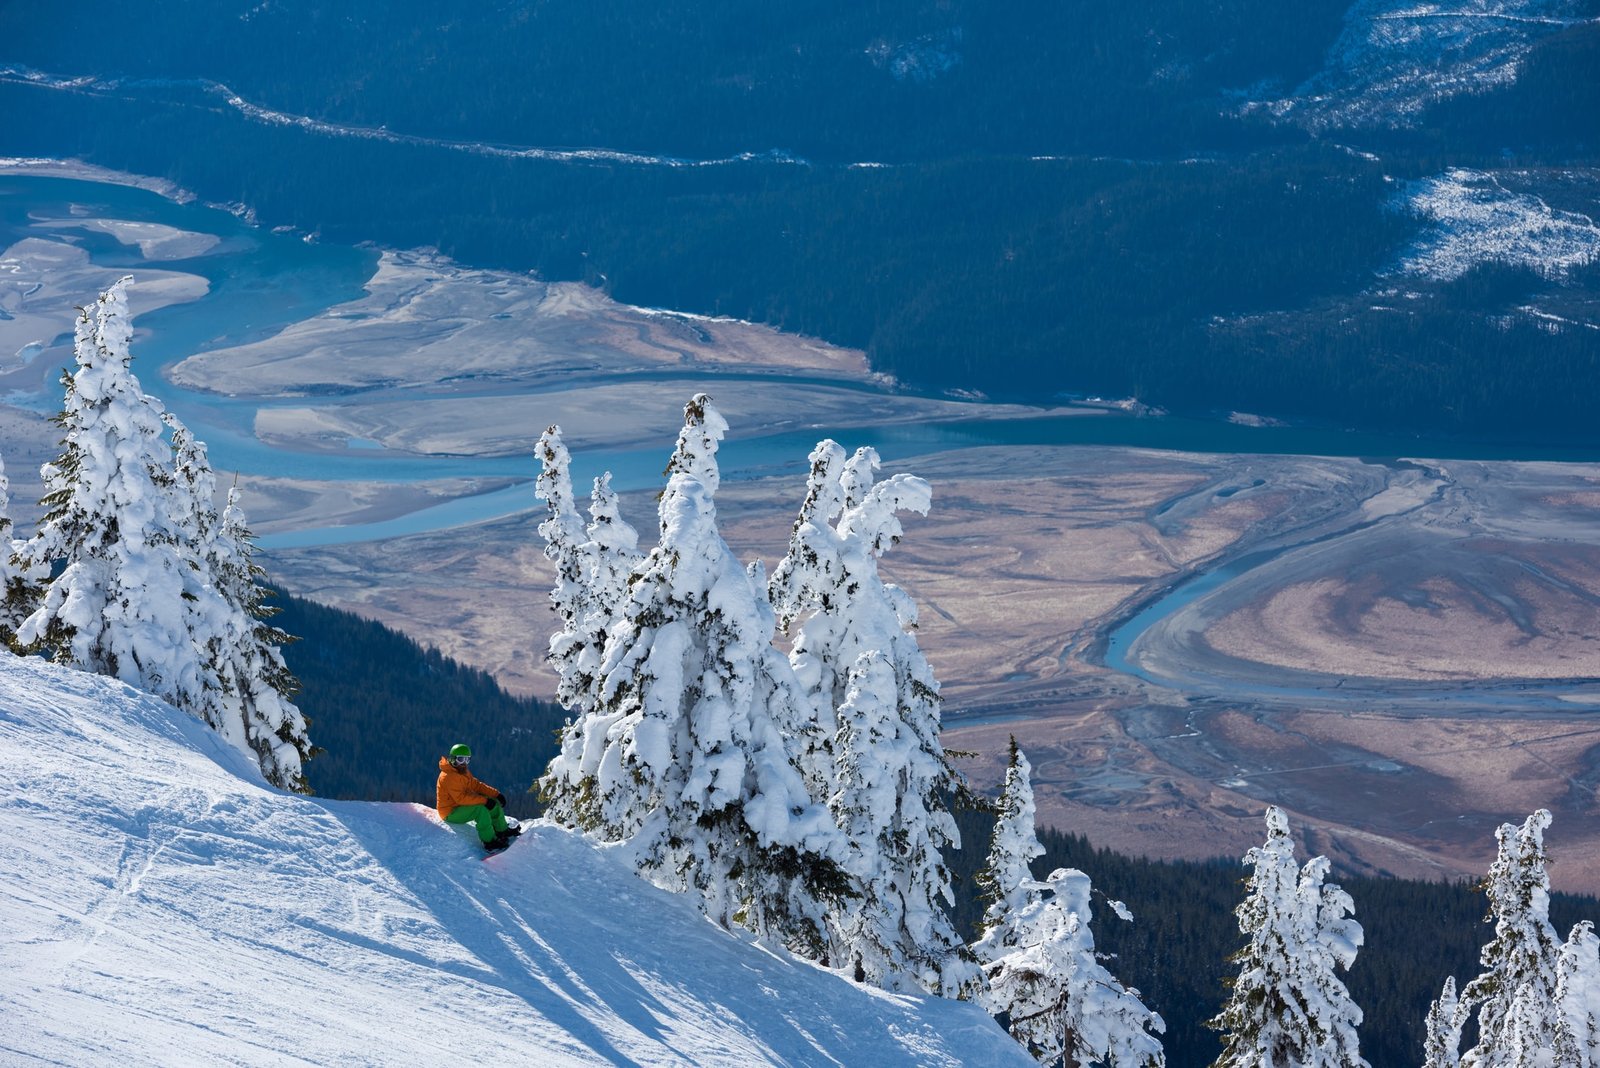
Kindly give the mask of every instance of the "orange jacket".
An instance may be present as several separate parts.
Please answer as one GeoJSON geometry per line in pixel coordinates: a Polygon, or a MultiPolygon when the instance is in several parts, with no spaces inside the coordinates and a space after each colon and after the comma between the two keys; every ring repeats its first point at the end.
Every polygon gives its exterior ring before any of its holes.
{"type": "Polygon", "coordinates": [[[436,807],[441,818],[446,818],[458,807],[483,804],[500,793],[495,788],[480,781],[467,770],[459,770],[450,764],[448,757],[441,757],[439,763],[440,773],[437,782],[437,796],[436,807]]]}

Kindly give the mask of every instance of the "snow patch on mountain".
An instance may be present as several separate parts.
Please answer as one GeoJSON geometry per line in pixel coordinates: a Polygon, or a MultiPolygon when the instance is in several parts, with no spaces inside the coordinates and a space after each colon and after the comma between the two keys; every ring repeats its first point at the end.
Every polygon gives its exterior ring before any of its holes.
{"type": "Polygon", "coordinates": [[[1446,281],[1459,277],[1479,263],[1492,262],[1525,266],[1556,276],[1600,258],[1600,226],[1588,215],[1554,209],[1537,195],[1507,187],[1515,177],[1459,168],[1421,181],[1407,183],[1397,200],[1398,205],[1421,216],[1429,224],[1417,241],[1401,256],[1400,272],[1446,281]]]}
{"type": "Polygon", "coordinates": [[[980,1009],[970,1004],[870,990],[796,960],[762,951],[707,923],[689,901],[655,890],[607,855],[560,829],[533,823],[510,852],[481,863],[479,847],[421,806],[331,801],[286,794],[267,786],[252,762],[195,719],[113,680],[0,653],[0,1003],[5,1006],[0,1062],[71,1065],[270,1064],[420,1064],[451,1060],[540,1065],[1027,1065],[1033,1062],[980,1009]]]}
{"type": "Polygon", "coordinates": [[[1393,0],[1358,0],[1346,13],[1344,29],[1327,56],[1324,69],[1286,99],[1248,104],[1246,110],[1262,110],[1315,130],[1336,127],[1413,127],[1429,105],[1461,94],[1483,92],[1515,80],[1521,60],[1540,38],[1582,21],[1575,0],[1468,0],[1446,4],[1393,0]]]}

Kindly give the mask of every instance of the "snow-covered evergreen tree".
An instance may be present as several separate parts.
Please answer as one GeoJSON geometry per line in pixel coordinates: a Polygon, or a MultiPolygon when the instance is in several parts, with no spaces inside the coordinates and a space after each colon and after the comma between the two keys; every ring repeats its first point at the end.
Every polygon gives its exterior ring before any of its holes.
{"type": "Polygon", "coordinates": [[[1600,1068],[1600,939],[1595,935],[1592,922],[1582,921],[1574,927],[1560,953],[1557,980],[1557,993],[1572,1041],[1578,1068],[1600,1068]]]}
{"type": "Polygon", "coordinates": [[[16,639],[17,628],[32,611],[42,583],[49,571],[36,565],[29,565],[18,557],[26,543],[12,536],[13,526],[9,511],[10,501],[9,482],[5,474],[3,462],[0,462],[0,646],[21,651],[16,639]]]}
{"type": "MultiPolygon", "coordinates": [[[[231,489],[206,555],[211,584],[219,604],[208,616],[208,630],[196,626],[197,639],[203,635],[207,672],[216,680],[223,734],[237,740],[234,732],[242,730],[243,744],[254,754],[266,779],[283,788],[308,793],[303,764],[318,751],[310,742],[308,720],[292,700],[301,687],[284,662],[281,649],[293,639],[269,621],[278,611],[266,602],[270,592],[262,585],[266,572],[254,559],[254,542],[236,487],[231,489]]],[[[205,485],[212,483],[207,467],[205,485]]]]}
{"type": "Polygon", "coordinates": [[[560,751],[539,783],[549,817],[566,826],[594,829],[599,822],[594,783],[607,732],[620,716],[600,707],[601,663],[608,631],[621,618],[629,593],[629,576],[639,560],[636,532],[621,517],[608,472],[595,481],[587,529],[578,517],[570,479],[570,457],[557,426],[549,427],[539,441],[540,473],[535,495],[546,501],[549,514],[539,529],[546,542],[545,554],[556,564],[557,576],[550,599],[562,627],[550,640],[548,658],[558,675],[557,699],[573,714],[562,732],[560,751]]]}
{"type": "Polygon", "coordinates": [[[1423,1068],[1457,1068],[1460,1064],[1460,1044],[1464,1025],[1468,1014],[1458,996],[1454,977],[1448,977],[1445,982],[1440,997],[1432,1003],[1425,1019],[1424,1056],[1423,1068]]]}
{"type": "Polygon", "coordinates": [[[39,646],[61,663],[119,678],[201,718],[257,761],[267,779],[288,789],[306,789],[301,764],[311,751],[304,718],[290,700],[296,685],[277,650],[288,637],[268,625],[248,530],[230,497],[232,520],[215,513],[215,482],[203,444],[141,389],[132,372],[124,277],[79,317],[75,349],[78,371],[64,377],[66,401],[57,421],[64,431],[62,456],[44,467],[46,516],[38,532],[16,555],[27,574],[47,575],[51,560],[65,560],[61,574],[44,584],[35,609],[18,627],[18,642],[39,646]]]}
{"type": "MultiPolygon", "coordinates": [[[[1006,1016],[1012,1034],[1047,1066],[1064,1057],[1067,1065],[1151,1066],[1165,1063],[1160,1041],[1151,1033],[1165,1031],[1162,1019],[1143,1005],[1136,990],[1127,989],[1110,974],[1095,951],[1090,925],[1090,880],[1075,869],[1056,870],[1045,883],[1033,878],[1027,862],[1045,852],[1037,840],[1030,765],[1012,738],[1008,769],[998,806],[998,816],[986,865],[976,880],[989,903],[982,921],[982,936],[972,949],[989,982],[983,1000],[992,1013],[1006,1016]]],[[[1111,905],[1124,919],[1131,918],[1119,901],[1111,905]]]]}
{"type": "MultiPolygon", "coordinates": [[[[831,525],[842,507],[840,477],[845,461],[844,450],[830,439],[818,444],[809,457],[811,467],[806,496],[794,525],[788,552],[766,584],[768,603],[774,614],[777,628],[787,633],[798,614],[817,610],[833,591],[838,561],[837,536],[831,525]]],[[[839,728],[835,686],[822,686],[822,679],[841,677],[845,671],[824,660],[833,652],[825,648],[815,652],[799,648],[790,659],[811,701],[808,720],[790,726],[791,745],[811,795],[829,799],[836,789],[835,736],[839,728]]]]}
{"type": "Polygon", "coordinates": [[[1231,959],[1241,967],[1224,1008],[1209,1024],[1223,1033],[1224,1050],[1215,1063],[1216,1068],[1349,1068],[1367,1065],[1360,1055],[1357,1030],[1363,1015],[1334,971],[1351,965],[1363,940],[1361,926],[1348,915],[1354,910],[1350,897],[1336,885],[1325,883],[1329,863],[1320,856],[1297,868],[1286,816],[1278,807],[1268,807],[1266,844],[1251,849],[1244,859],[1254,870],[1247,882],[1247,897],[1235,912],[1248,944],[1231,959]]]}
{"type": "Polygon", "coordinates": [[[994,961],[1006,950],[1017,945],[1016,923],[1026,907],[1038,899],[1037,885],[1028,863],[1045,852],[1036,834],[1034,796],[1031,784],[1031,766],[1012,736],[1008,767],[997,806],[997,818],[986,863],[975,879],[987,907],[981,921],[981,937],[972,947],[980,964],[994,961]]]}
{"type": "Polygon", "coordinates": [[[805,700],[784,657],[772,646],[772,614],[716,528],[717,448],[727,425],[702,394],[690,401],[659,506],[660,542],[632,571],[629,599],[607,636],[594,710],[607,724],[583,755],[586,768],[592,759],[593,833],[603,839],[626,842],[642,872],[662,886],[699,895],[707,914],[725,926],[743,926],[800,950],[816,952],[822,941],[815,921],[827,910],[823,897],[838,890],[839,837],[825,809],[809,797],[776,722],[795,715],[805,700]]]}
{"type": "Polygon", "coordinates": [[[124,291],[131,278],[122,278],[79,316],[75,339],[76,371],[62,376],[67,398],[56,422],[64,431],[62,457],[42,469],[46,490],[42,525],[18,555],[21,568],[35,571],[64,560],[64,570],[45,584],[37,607],[17,628],[18,641],[44,649],[58,662],[117,678],[184,708],[195,709],[202,690],[199,656],[189,630],[189,574],[179,551],[171,520],[174,479],[159,406],[143,393],[129,367],[131,330],[124,291]]]}
{"type": "Polygon", "coordinates": [[[985,998],[992,1012],[1007,1014],[1010,1032],[1045,1066],[1062,1061],[1070,1068],[1106,1065],[1116,1068],[1148,1068],[1165,1064],[1163,1048],[1156,1035],[1166,1030],[1162,1018],[1142,1004],[1138,991],[1126,988],[1106,970],[1095,950],[1091,929],[1091,884],[1087,875],[1075,869],[1058,869],[1043,884],[1028,880],[1032,898],[1008,920],[1014,943],[984,965],[990,989],[985,998]]]}
{"type": "Polygon", "coordinates": [[[1484,884],[1496,935],[1481,951],[1480,962],[1485,970],[1461,990],[1461,1001],[1467,1012],[1476,1011],[1479,1031],[1478,1043],[1459,1058],[1463,1068],[1502,1068],[1580,1064],[1576,1039],[1569,1026],[1558,989],[1562,946],[1549,919],[1549,887],[1543,834],[1552,821],[1548,810],[1538,810],[1519,827],[1508,823],[1497,829],[1498,853],[1484,884]]]}
{"type": "Polygon", "coordinates": [[[960,842],[942,795],[961,786],[940,745],[940,689],[911,632],[916,623],[916,606],[903,591],[882,581],[876,561],[901,535],[899,511],[927,512],[932,497],[927,482],[905,474],[876,482],[879,459],[874,449],[859,449],[848,462],[837,444],[825,440],[814,450],[806,500],[792,532],[789,552],[774,571],[769,587],[772,606],[786,631],[803,618],[790,655],[796,673],[815,704],[823,731],[833,718],[832,770],[816,771],[818,747],[810,744],[802,761],[830,792],[829,808],[851,846],[850,872],[857,892],[833,921],[833,958],[865,981],[893,988],[910,985],[950,997],[974,993],[981,978],[944,909],[952,897],[941,851],[960,842]]]}
{"type": "Polygon", "coordinates": [[[551,639],[549,658],[559,675],[557,697],[565,707],[573,707],[588,688],[580,684],[576,664],[594,637],[582,631],[589,596],[584,565],[584,528],[577,512],[570,476],[570,458],[558,426],[550,425],[539,440],[537,448],[542,469],[535,486],[535,496],[545,501],[549,513],[538,529],[546,544],[544,555],[556,565],[556,578],[549,598],[562,627],[551,639]]]}

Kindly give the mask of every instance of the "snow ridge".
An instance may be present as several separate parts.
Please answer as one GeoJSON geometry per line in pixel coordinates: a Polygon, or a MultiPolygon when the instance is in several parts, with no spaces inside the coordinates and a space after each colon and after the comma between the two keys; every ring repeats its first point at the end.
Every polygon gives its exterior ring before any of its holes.
{"type": "Polygon", "coordinates": [[[0,1003],[6,1006],[0,1061],[125,1066],[183,1063],[376,1065],[437,1062],[447,1035],[450,1056],[489,1063],[703,1065],[811,1064],[1024,1065],[1032,1062],[974,1005],[865,989],[802,962],[760,951],[705,922],[692,903],[644,884],[615,860],[557,827],[534,823],[512,852],[480,864],[477,847],[419,805],[327,801],[269,788],[252,761],[199,721],[120,682],[31,660],[0,655],[0,1003]]]}

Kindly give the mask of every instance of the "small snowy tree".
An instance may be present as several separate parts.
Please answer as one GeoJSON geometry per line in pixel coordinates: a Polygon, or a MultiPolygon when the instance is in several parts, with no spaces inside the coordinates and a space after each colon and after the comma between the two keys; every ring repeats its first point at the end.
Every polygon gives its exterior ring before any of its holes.
{"type": "Polygon", "coordinates": [[[909,984],[950,997],[974,993],[981,977],[941,903],[953,900],[941,850],[960,841],[942,796],[962,785],[941,746],[939,685],[913,637],[917,609],[908,594],[880,579],[877,560],[901,536],[900,510],[926,513],[932,497],[927,482],[905,474],[876,483],[877,452],[863,448],[846,462],[838,445],[825,440],[814,450],[806,500],[794,528],[788,552],[769,582],[770,601],[785,631],[804,616],[789,659],[818,711],[819,723],[833,722],[832,771],[816,769],[817,745],[809,745],[801,766],[810,766],[813,785],[831,789],[829,807],[851,847],[849,868],[856,892],[833,921],[834,960],[850,968],[860,980],[894,989],[909,984]]]}
{"type": "Polygon", "coordinates": [[[570,480],[570,458],[557,426],[549,427],[539,441],[541,469],[535,495],[546,501],[549,515],[538,529],[546,541],[545,555],[556,564],[557,576],[550,598],[562,626],[550,640],[548,658],[558,675],[557,698],[573,715],[561,732],[561,750],[539,783],[549,818],[565,825],[588,830],[599,823],[594,784],[607,733],[619,716],[600,708],[601,666],[608,631],[622,616],[629,594],[629,576],[639,559],[636,532],[621,517],[608,473],[595,481],[587,529],[578,517],[570,480]]]}
{"type": "Polygon", "coordinates": [[[131,278],[122,278],[79,316],[75,341],[76,372],[62,375],[67,398],[56,422],[64,431],[62,457],[43,467],[45,518],[17,557],[23,570],[41,571],[62,560],[65,568],[45,584],[37,607],[18,628],[17,641],[45,649],[57,662],[117,678],[184,708],[195,708],[202,690],[199,657],[189,631],[190,576],[179,551],[173,525],[171,451],[164,438],[159,406],[143,393],[129,367],[131,330],[124,291],[131,278]]]}
{"type": "MultiPolygon", "coordinates": [[[[1090,880],[1072,868],[1055,871],[1045,883],[1033,879],[1027,862],[1045,852],[1037,839],[1030,765],[1013,739],[988,860],[977,880],[989,904],[982,921],[983,934],[972,950],[985,971],[989,987],[982,999],[993,1014],[1006,1016],[1011,1033],[1045,1065],[1064,1057],[1068,1065],[1104,1064],[1137,1068],[1165,1063],[1160,1042],[1150,1032],[1164,1032],[1163,1020],[1143,1005],[1136,990],[1127,989],[1108,973],[1095,949],[1090,928],[1090,880]]],[[[1131,918],[1119,901],[1110,904],[1123,919],[1131,918]]]]}
{"type": "Polygon", "coordinates": [[[22,651],[16,639],[16,629],[32,611],[39,592],[39,586],[48,575],[48,571],[36,565],[30,566],[20,558],[25,543],[12,537],[12,522],[9,512],[9,482],[5,475],[3,463],[0,463],[0,644],[16,651],[22,651]]]}
{"type": "Polygon", "coordinates": [[[1165,1064],[1163,1049],[1157,1035],[1166,1029],[1161,1017],[1142,1004],[1138,991],[1126,988],[1107,971],[1095,950],[1091,930],[1091,885],[1088,876],[1076,869],[1059,869],[1043,883],[1028,881],[1033,897],[1009,921],[1014,944],[984,965],[990,987],[987,998],[991,1011],[1007,1013],[1011,1033],[1045,1066],[1063,1060],[1068,1067],[1106,1065],[1112,1068],[1148,1068],[1165,1064]]]}
{"type": "Polygon", "coordinates": [[[1361,926],[1348,915],[1354,910],[1350,897],[1336,885],[1324,883],[1329,865],[1325,857],[1314,858],[1298,869],[1285,813],[1275,806],[1266,810],[1267,842],[1247,852],[1245,863],[1253,868],[1246,899],[1236,910],[1239,928],[1249,941],[1232,959],[1241,966],[1223,1010],[1209,1025],[1223,1033],[1224,1050],[1215,1063],[1216,1068],[1350,1068],[1367,1065],[1359,1054],[1358,1027],[1363,1016],[1334,970],[1350,967],[1363,940],[1361,926]]]}
{"type": "Polygon", "coordinates": [[[1036,883],[1028,863],[1045,852],[1036,834],[1034,796],[1031,784],[1031,766],[1012,736],[1008,768],[997,807],[997,818],[986,863],[975,879],[987,907],[981,921],[981,938],[972,948],[980,963],[991,962],[1017,943],[1016,922],[1027,906],[1037,899],[1036,883]]]}
{"type": "MultiPolygon", "coordinates": [[[[1477,1044],[1459,1058],[1462,1068],[1519,1068],[1523,1066],[1574,1065],[1582,1063],[1577,1039],[1568,1020],[1559,988],[1563,948],[1549,919],[1549,888],[1543,833],[1551,823],[1550,812],[1539,809],[1519,827],[1508,823],[1497,829],[1498,853],[1484,884],[1496,936],[1481,950],[1480,961],[1485,970],[1461,990],[1461,1015],[1477,1012],[1479,1035],[1477,1044]]],[[[1575,931],[1574,958],[1583,942],[1582,935],[1575,931]]]]}
{"type": "Polygon", "coordinates": [[[1592,922],[1582,921],[1574,927],[1560,953],[1557,981],[1557,993],[1573,1043],[1577,1068],[1600,1068],[1600,939],[1595,935],[1592,922]]]}
{"type": "Polygon", "coordinates": [[[301,687],[283,659],[281,649],[294,639],[269,621],[278,611],[268,603],[269,591],[262,585],[266,572],[254,559],[254,540],[239,500],[239,490],[232,488],[205,557],[215,597],[198,601],[197,609],[206,613],[206,627],[196,626],[197,638],[203,633],[206,670],[215,681],[216,707],[225,726],[218,730],[253,753],[266,779],[282,788],[309,793],[303,764],[319,751],[310,743],[308,720],[292,700],[301,687]]]}
{"type": "Polygon", "coordinates": [[[1463,1029],[1468,1015],[1458,996],[1454,977],[1448,977],[1445,982],[1440,997],[1432,1003],[1425,1019],[1424,1060],[1423,1068],[1457,1068],[1460,1064],[1460,1045],[1463,1029]]]}
{"type": "Polygon", "coordinates": [[[806,952],[821,945],[814,919],[826,913],[825,896],[838,890],[839,837],[825,810],[809,797],[776,723],[804,701],[787,662],[772,645],[771,613],[716,528],[717,448],[727,425],[702,394],[689,403],[660,504],[659,545],[632,570],[629,599],[607,635],[595,699],[604,735],[590,734],[596,752],[584,751],[584,769],[591,765],[592,834],[626,844],[642,872],[665,888],[696,893],[708,915],[725,926],[742,926],[806,952]]]}

